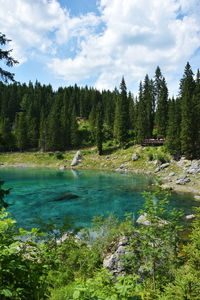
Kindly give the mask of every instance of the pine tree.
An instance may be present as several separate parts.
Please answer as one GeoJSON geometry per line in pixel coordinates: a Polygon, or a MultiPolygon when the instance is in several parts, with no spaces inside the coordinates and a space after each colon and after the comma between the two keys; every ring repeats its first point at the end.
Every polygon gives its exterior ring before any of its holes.
{"type": "Polygon", "coordinates": [[[169,111],[168,115],[169,115],[167,131],[166,144],[168,149],[171,154],[175,156],[175,157],[180,155],[181,151],[180,136],[180,128],[181,114],[180,99],[175,100],[173,97],[172,100],[169,101],[169,111]]]}
{"type": "Polygon", "coordinates": [[[153,81],[149,79],[148,75],[146,75],[144,80],[143,89],[143,95],[142,99],[144,102],[145,114],[144,116],[145,120],[143,125],[145,130],[145,138],[151,138],[152,136],[153,129],[154,123],[154,111],[155,107],[154,88],[153,81]]]}
{"type": "Polygon", "coordinates": [[[196,131],[194,122],[193,118],[194,112],[194,108],[193,97],[195,86],[195,82],[193,78],[193,73],[191,67],[189,63],[187,63],[185,69],[183,77],[181,80],[180,88],[181,104],[182,119],[181,120],[181,136],[180,134],[181,142],[181,151],[185,156],[185,157],[190,159],[194,157],[196,152],[195,147],[195,131],[196,131]]]}
{"type": "Polygon", "coordinates": [[[73,147],[77,147],[79,145],[79,141],[78,126],[76,115],[75,105],[73,108],[71,117],[70,122],[70,127],[71,131],[70,129],[71,145],[73,147]]]}
{"type": "Polygon", "coordinates": [[[15,144],[14,137],[11,131],[11,124],[9,118],[1,118],[0,127],[0,134],[1,138],[0,143],[0,151],[6,151],[13,150],[15,148],[15,144]]]}
{"type": "MultiPolygon", "coordinates": [[[[19,62],[9,55],[11,54],[12,50],[4,50],[0,48],[0,60],[6,61],[5,62],[6,66],[11,67],[16,64],[19,62]]],[[[14,74],[7,71],[1,68],[0,69],[0,77],[3,81],[7,83],[9,81],[7,80],[15,81],[14,78],[14,74]]],[[[12,40],[7,39],[5,35],[0,32],[0,45],[4,46],[8,44],[7,43],[11,41],[12,40]]]]}
{"type": "Polygon", "coordinates": [[[146,135],[145,130],[145,126],[146,116],[145,118],[146,113],[146,109],[145,104],[143,98],[143,89],[142,82],[140,82],[139,89],[139,97],[136,108],[137,110],[136,128],[136,139],[137,143],[141,143],[144,138],[145,140],[146,135]]]}
{"type": "Polygon", "coordinates": [[[19,112],[17,116],[16,128],[15,133],[17,144],[18,149],[21,151],[23,151],[27,149],[28,145],[27,130],[27,126],[26,117],[24,112],[19,112]]]}
{"type": "Polygon", "coordinates": [[[117,138],[120,144],[120,145],[124,147],[128,141],[129,120],[129,105],[127,95],[126,86],[125,81],[123,76],[120,86],[120,88],[121,92],[120,92],[118,104],[119,108],[118,125],[118,134],[117,138]]]}
{"type": "Polygon", "coordinates": [[[102,109],[102,105],[99,101],[97,108],[97,112],[96,125],[96,143],[99,155],[102,155],[102,150],[103,134],[103,118],[102,109]]]}
{"type": "Polygon", "coordinates": [[[166,83],[165,78],[163,78],[160,84],[157,107],[156,116],[156,124],[158,129],[158,133],[157,134],[158,138],[162,138],[166,137],[166,133],[168,118],[168,91],[166,83]]]}
{"type": "Polygon", "coordinates": [[[197,71],[195,83],[195,88],[193,96],[193,120],[194,144],[194,151],[195,149],[194,157],[196,158],[200,158],[200,73],[199,68],[197,71]]]}
{"type": "Polygon", "coordinates": [[[93,106],[89,115],[89,128],[92,140],[94,142],[96,138],[95,137],[95,133],[96,117],[96,110],[95,106],[93,106]]]}

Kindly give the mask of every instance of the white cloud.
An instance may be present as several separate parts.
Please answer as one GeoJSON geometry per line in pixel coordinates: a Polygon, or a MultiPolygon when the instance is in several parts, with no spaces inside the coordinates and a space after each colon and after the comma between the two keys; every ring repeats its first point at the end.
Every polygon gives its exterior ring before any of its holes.
{"type": "Polygon", "coordinates": [[[31,53],[40,51],[47,54],[55,54],[58,47],[62,44],[67,42],[71,37],[78,36],[80,37],[89,34],[98,23],[98,18],[91,13],[79,18],[70,18],[68,10],[62,8],[57,0],[47,1],[49,0],[5,0],[0,0],[0,4],[1,8],[0,13],[0,27],[2,32],[5,33],[8,38],[12,39],[11,46],[14,48],[13,55],[22,63],[28,59],[31,53]]]}
{"type": "Polygon", "coordinates": [[[163,1],[151,0],[101,0],[99,6],[101,14],[101,18],[104,23],[106,28],[102,34],[90,35],[87,40],[81,44],[81,50],[73,59],[69,58],[61,59],[57,58],[50,63],[49,67],[68,81],[72,80],[77,81],[99,74],[96,84],[97,88],[113,88],[118,85],[123,74],[130,89],[137,89],[138,82],[145,77],[145,73],[153,74],[156,66],[160,65],[167,78],[171,79],[171,81],[176,80],[177,72],[182,72],[186,62],[200,45],[200,24],[199,20],[200,8],[198,0],[186,1],[188,0],[167,0],[163,1]]]}
{"type": "Polygon", "coordinates": [[[5,0],[0,0],[0,30],[13,40],[14,56],[22,62],[29,59],[30,55],[45,55],[45,61],[54,76],[64,79],[70,84],[82,82],[97,77],[95,85],[98,88],[113,88],[119,85],[122,75],[124,75],[128,88],[137,92],[139,81],[143,79],[146,73],[153,77],[156,66],[160,65],[161,69],[169,82],[169,86],[174,92],[174,85],[178,86],[177,79],[180,79],[185,63],[190,59],[200,46],[200,0],[167,0],[163,1],[153,0],[102,0],[98,1],[99,16],[92,13],[75,17],[71,16],[68,10],[61,7],[58,0],[5,0]],[[70,47],[73,53],[68,52],[70,47]]]}

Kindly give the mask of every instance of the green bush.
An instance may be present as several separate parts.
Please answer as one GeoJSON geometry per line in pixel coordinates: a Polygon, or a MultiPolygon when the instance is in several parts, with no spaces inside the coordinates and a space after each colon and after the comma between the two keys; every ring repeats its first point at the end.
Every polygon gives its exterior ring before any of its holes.
{"type": "Polygon", "coordinates": [[[161,163],[166,163],[170,161],[169,157],[165,154],[165,153],[159,152],[157,154],[157,160],[161,163]]]}
{"type": "Polygon", "coordinates": [[[150,150],[148,153],[148,157],[149,161],[152,161],[154,159],[153,154],[150,150]]]}
{"type": "Polygon", "coordinates": [[[54,153],[54,157],[55,155],[56,159],[60,159],[58,160],[63,159],[63,153],[59,151],[57,151],[54,153]]]}

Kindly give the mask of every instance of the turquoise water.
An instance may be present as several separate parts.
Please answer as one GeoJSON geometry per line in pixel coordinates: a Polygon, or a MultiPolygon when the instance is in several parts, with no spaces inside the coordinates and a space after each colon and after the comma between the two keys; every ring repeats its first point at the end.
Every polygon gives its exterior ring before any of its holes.
{"type": "MultiPolygon", "coordinates": [[[[133,213],[136,218],[138,216],[138,212],[142,207],[144,200],[142,196],[143,191],[150,189],[153,182],[152,178],[147,176],[120,174],[115,172],[95,171],[82,171],[69,170],[63,171],[51,169],[15,169],[0,169],[0,179],[5,181],[4,188],[10,188],[12,189],[9,195],[5,197],[5,201],[10,205],[8,209],[18,221],[19,226],[26,229],[30,229],[35,216],[40,216],[45,222],[50,217],[60,224],[68,213],[73,218],[79,218],[76,222],[76,226],[90,226],[92,217],[104,214],[106,216],[112,214],[122,219],[125,213],[133,213]]],[[[193,197],[189,195],[183,195],[173,194],[170,200],[170,206],[184,209],[185,213],[191,213],[191,208],[194,204],[193,197]]]]}

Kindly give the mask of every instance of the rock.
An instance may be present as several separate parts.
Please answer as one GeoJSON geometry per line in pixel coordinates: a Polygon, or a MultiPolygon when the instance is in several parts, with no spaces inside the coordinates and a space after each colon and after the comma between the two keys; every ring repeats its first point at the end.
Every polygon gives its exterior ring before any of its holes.
{"type": "Polygon", "coordinates": [[[57,197],[50,201],[61,201],[66,200],[64,201],[78,198],[80,197],[77,195],[72,194],[68,193],[65,193],[57,197]]]}
{"type": "Polygon", "coordinates": [[[160,167],[158,166],[155,170],[154,172],[156,173],[160,171],[160,167]]]}
{"type": "Polygon", "coordinates": [[[137,225],[138,224],[149,226],[151,225],[151,223],[148,219],[147,221],[147,215],[145,212],[143,215],[139,216],[139,217],[136,221],[137,225]]]}
{"type": "Polygon", "coordinates": [[[161,165],[160,168],[161,169],[163,169],[167,168],[170,164],[169,163],[165,163],[161,165]]]}
{"type": "Polygon", "coordinates": [[[175,175],[176,173],[175,172],[171,172],[169,175],[169,177],[171,177],[175,175]]]}
{"type": "Polygon", "coordinates": [[[137,155],[135,154],[133,154],[132,157],[132,161],[137,161],[139,159],[137,155]]]}
{"type": "Polygon", "coordinates": [[[59,240],[57,240],[57,243],[58,245],[62,243],[66,240],[68,239],[73,236],[74,237],[74,241],[77,243],[77,242],[81,241],[80,237],[76,235],[74,236],[72,234],[72,232],[67,232],[66,234],[65,232],[59,240]]]}
{"type": "MultiPolygon", "coordinates": [[[[147,213],[145,213],[139,217],[136,221],[137,224],[148,226],[153,226],[154,224],[150,222],[147,218],[147,213]]],[[[165,225],[169,224],[169,222],[165,220],[161,219],[158,217],[155,218],[158,220],[158,227],[163,227],[165,225]]]]}
{"type": "Polygon", "coordinates": [[[82,159],[83,158],[81,153],[82,152],[78,151],[77,152],[75,155],[71,164],[71,166],[76,166],[82,159]]]}
{"type": "Polygon", "coordinates": [[[195,219],[196,216],[193,214],[189,215],[188,215],[184,218],[187,220],[191,220],[195,219]]]}
{"type": "Polygon", "coordinates": [[[195,195],[194,197],[196,200],[200,200],[200,196],[199,195],[195,195]]]}
{"type": "Polygon", "coordinates": [[[110,158],[110,156],[106,156],[106,160],[109,160],[110,158]]]}
{"type": "Polygon", "coordinates": [[[187,184],[186,183],[191,181],[190,178],[189,179],[187,175],[183,175],[180,179],[176,180],[176,184],[183,185],[187,184]]]}
{"type": "Polygon", "coordinates": [[[66,168],[66,166],[62,166],[58,169],[63,170],[67,169],[66,168]]]}
{"type": "Polygon", "coordinates": [[[159,165],[159,161],[157,160],[156,160],[152,163],[156,166],[159,165]]]}
{"type": "Polygon", "coordinates": [[[119,169],[122,169],[126,166],[123,164],[121,165],[120,165],[119,169]]]}

